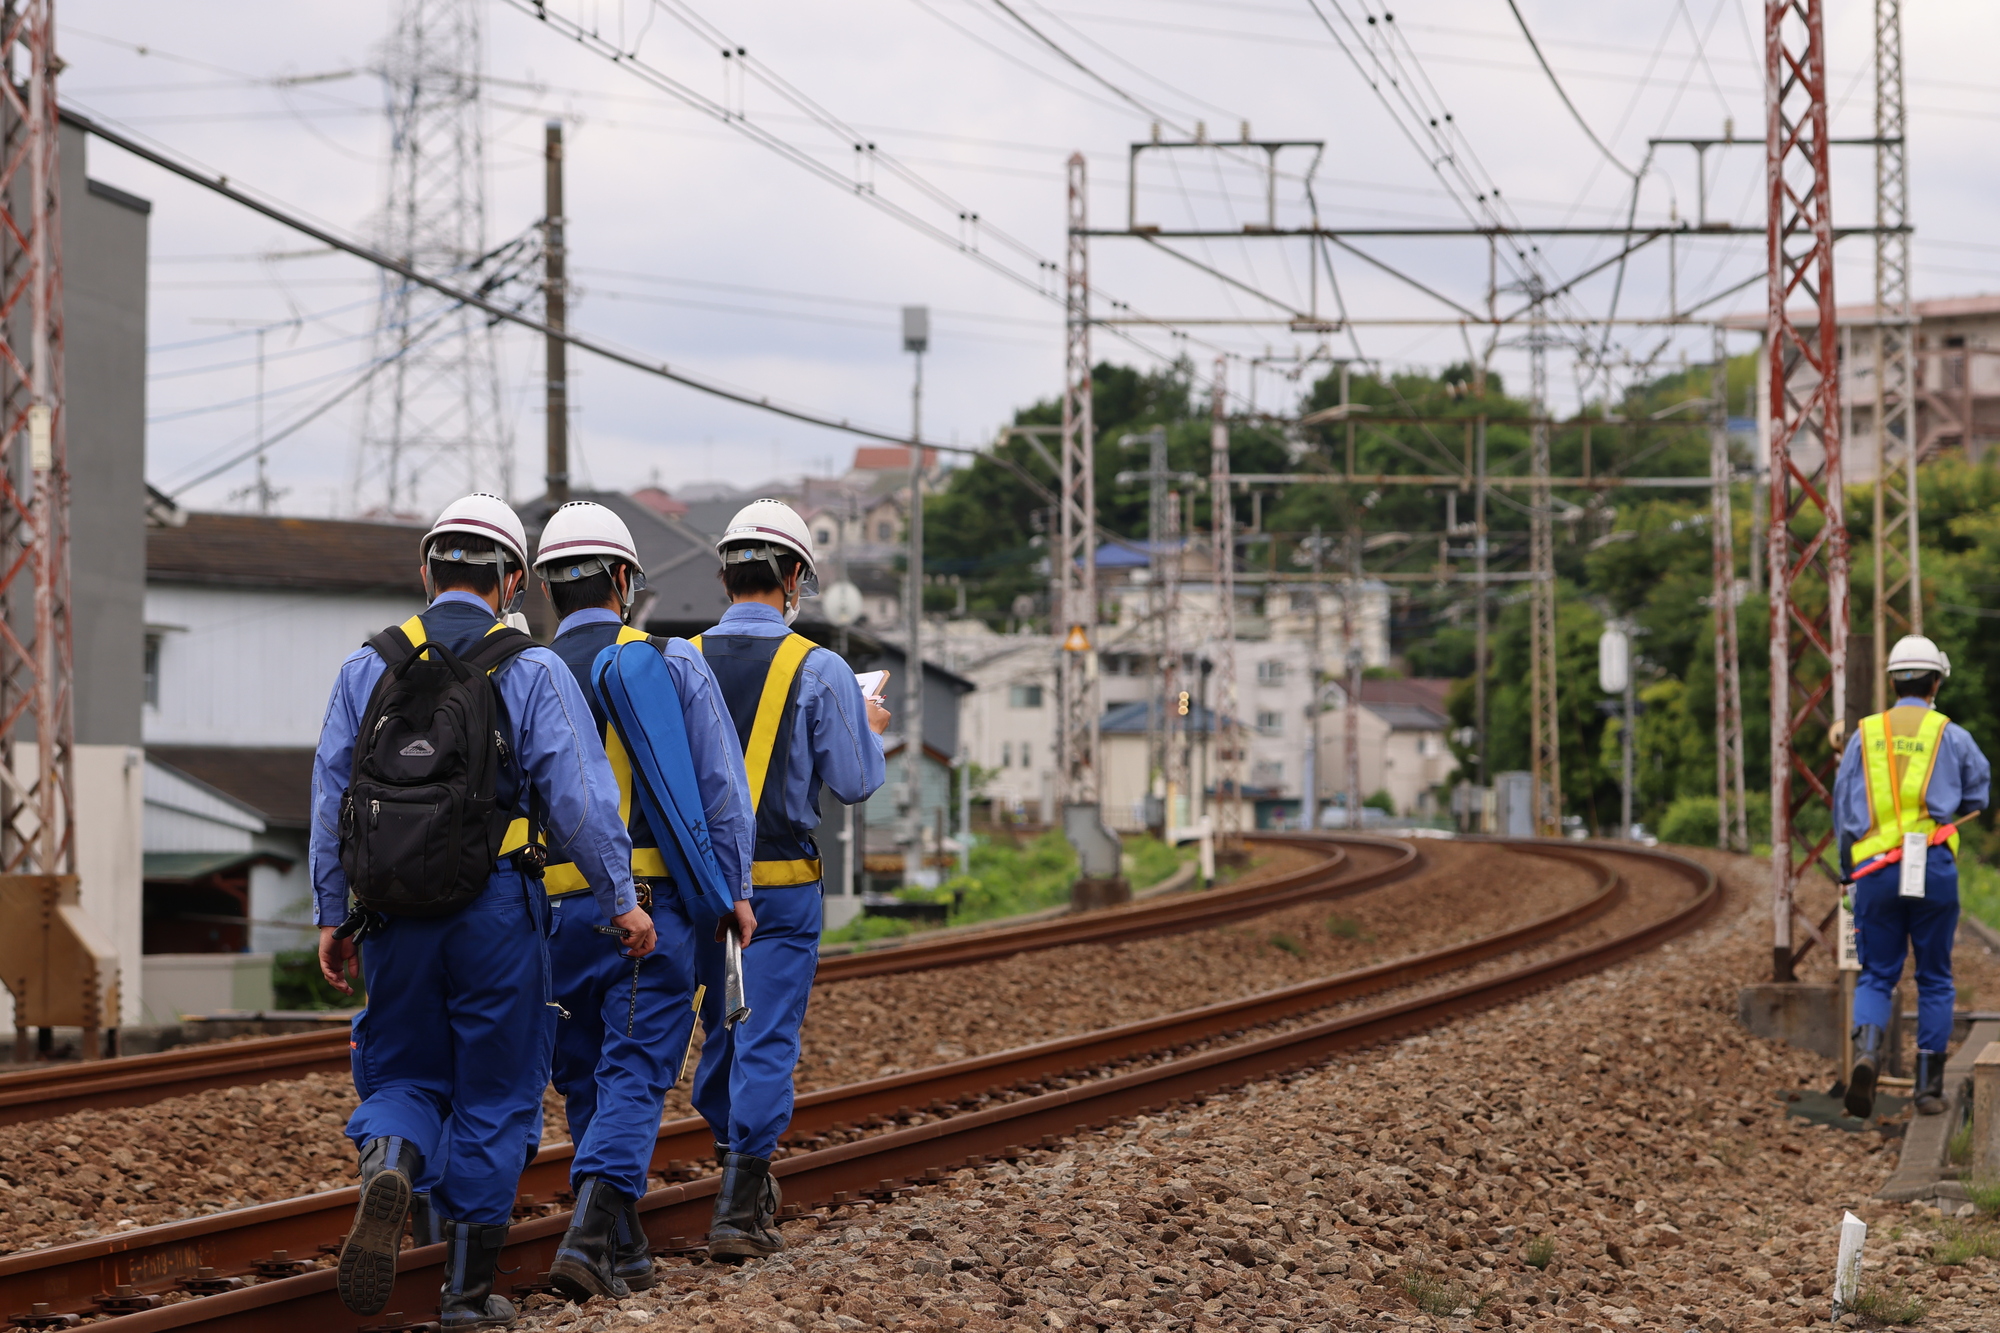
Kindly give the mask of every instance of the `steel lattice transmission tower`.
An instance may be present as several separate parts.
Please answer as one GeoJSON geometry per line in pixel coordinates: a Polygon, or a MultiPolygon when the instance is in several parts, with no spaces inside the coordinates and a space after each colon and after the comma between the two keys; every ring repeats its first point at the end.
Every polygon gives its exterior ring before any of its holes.
{"type": "Polygon", "coordinates": [[[1825,933],[1796,911],[1794,888],[1799,873],[1824,862],[1834,834],[1802,830],[1797,815],[1810,804],[1831,805],[1830,783],[1837,757],[1823,743],[1834,722],[1845,722],[1849,603],[1849,548],[1843,508],[1842,446],[1823,22],[1820,0],[1766,0],[1768,290],[1766,344],[1770,427],[1768,557],[1770,577],[1771,757],[1774,979],[1788,982],[1794,975],[1793,922],[1803,925],[1812,942],[1825,943],[1825,933]],[[1795,314],[1790,302],[1801,297],[1805,308],[1795,314]]]}
{"type": "MultiPolygon", "coordinates": [[[[513,492],[512,439],[501,412],[495,340],[486,317],[385,273],[376,326],[375,355],[383,364],[369,384],[354,496],[359,507],[386,513],[413,512],[467,489],[513,492]]],[[[396,25],[382,56],[392,148],[381,241],[384,251],[426,273],[455,276],[474,287],[471,271],[486,253],[481,25],[479,0],[401,0],[396,25]]]]}
{"type": "MultiPolygon", "coordinates": [[[[0,395],[0,780],[0,874],[68,876],[75,868],[72,792],[73,698],[69,562],[69,486],[65,438],[62,289],[52,0],[8,0],[0,10],[0,51],[8,77],[0,80],[0,395]]],[[[116,1012],[101,1016],[115,1025],[116,1012]]]]}
{"type": "Polygon", "coordinates": [[[1066,365],[1062,415],[1057,544],[1051,555],[1052,594],[1051,627],[1057,639],[1058,677],[1058,776],[1063,806],[1098,805],[1100,798],[1098,678],[1094,638],[1096,620],[1094,451],[1087,226],[1087,178],[1085,158],[1079,151],[1068,160],[1068,243],[1066,285],[1066,365]]]}
{"type": "Polygon", "coordinates": [[[1917,441],[1914,417],[1915,382],[1914,327],[1910,285],[1910,247],[1900,0],[1875,0],[1876,70],[1875,328],[1874,332],[1876,467],[1872,536],[1875,588],[1872,623],[1875,708],[1886,708],[1886,663],[1891,637],[1923,632],[1918,535],[1917,441]]]}
{"type": "Polygon", "coordinates": [[[1556,590],[1553,545],[1553,500],[1549,480],[1551,469],[1547,367],[1547,341],[1538,301],[1529,342],[1531,377],[1531,470],[1532,474],[1530,536],[1531,707],[1530,734],[1533,819],[1538,836],[1561,837],[1560,727],[1558,707],[1556,590]]]}

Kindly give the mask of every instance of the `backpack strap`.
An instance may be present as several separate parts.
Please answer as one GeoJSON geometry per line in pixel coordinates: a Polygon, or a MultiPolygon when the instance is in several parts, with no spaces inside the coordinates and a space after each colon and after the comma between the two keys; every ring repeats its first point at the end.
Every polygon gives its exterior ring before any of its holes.
{"type": "Polygon", "coordinates": [[[460,656],[460,660],[471,669],[490,674],[528,648],[534,646],[532,636],[497,622],[486,636],[460,656]]]}
{"type": "Polygon", "coordinates": [[[413,656],[427,640],[427,631],[420,614],[411,617],[400,625],[390,626],[367,640],[365,646],[377,652],[392,671],[413,656]]]}

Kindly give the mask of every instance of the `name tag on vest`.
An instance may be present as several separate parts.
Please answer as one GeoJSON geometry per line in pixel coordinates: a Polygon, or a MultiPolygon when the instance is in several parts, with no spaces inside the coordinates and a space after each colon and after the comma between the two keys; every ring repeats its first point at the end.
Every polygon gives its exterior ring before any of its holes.
{"type": "Polygon", "coordinates": [[[1899,896],[1906,898],[1924,898],[1925,890],[1928,844],[1928,835],[1920,832],[1903,834],[1899,889],[1899,896]]]}

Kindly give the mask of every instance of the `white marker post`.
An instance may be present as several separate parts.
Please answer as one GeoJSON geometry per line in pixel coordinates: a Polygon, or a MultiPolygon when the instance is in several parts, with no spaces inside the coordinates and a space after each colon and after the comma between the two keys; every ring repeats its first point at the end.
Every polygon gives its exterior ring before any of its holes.
{"type": "Polygon", "coordinates": [[[1836,1270],[1833,1286],[1833,1315],[1837,1319],[1858,1296],[1863,1247],[1867,1231],[1867,1224],[1850,1212],[1844,1212],[1841,1225],[1836,1270]]]}

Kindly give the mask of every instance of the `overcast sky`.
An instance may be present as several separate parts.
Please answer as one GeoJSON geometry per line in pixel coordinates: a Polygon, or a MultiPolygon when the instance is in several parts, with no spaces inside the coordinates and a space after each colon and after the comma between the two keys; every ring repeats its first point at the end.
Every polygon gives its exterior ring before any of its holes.
{"type": "MultiPolygon", "coordinates": [[[[697,374],[839,417],[899,430],[909,426],[910,358],[901,351],[897,306],[933,307],[923,423],[930,438],[982,445],[1017,407],[1059,392],[1066,158],[1086,155],[1091,225],[1237,230],[1267,218],[1261,152],[1204,148],[1145,154],[1128,196],[1129,145],[1161,137],[1317,141],[1277,154],[1278,225],[1308,221],[1307,172],[1322,221],[1350,227],[1462,226],[1486,188],[1524,225],[1620,224],[1651,137],[1761,136],[1759,5],[1752,0],[1519,0],[1522,12],[1603,154],[1563,106],[1502,0],[1416,0],[1391,6],[1367,0],[1008,0],[963,0],[769,0],[755,5],[655,0],[547,0],[550,12],[571,18],[744,124],[696,109],[502,0],[482,0],[487,243],[530,232],[541,214],[543,121],[566,122],[574,328],[697,374]],[[1456,164],[1435,168],[1422,121],[1443,112],[1456,164]],[[750,77],[729,74],[718,37],[751,57],[750,77]],[[814,108],[873,144],[875,161],[813,115],[814,108]]],[[[64,1],[61,97],[355,237],[378,233],[390,159],[384,47],[404,0],[64,1]]],[[[379,283],[371,269],[94,140],[91,175],[153,200],[149,477],[170,491],[257,441],[257,332],[265,324],[265,430],[274,433],[355,383],[373,359],[379,283]]],[[[1097,311],[1189,320],[1180,329],[1096,330],[1095,357],[1149,366],[1185,353],[1205,379],[1223,352],[1237,405],[1283,411],[1331,356],[1431,369],[1469,354],[1460,328],[1398,324],[1486,306],[1489,256],[1481,240],[1368,238],[1316,257],[1297,239],[1119,240],[1092,243],[1097,311]],[[1358,325],[1333,336],[1204,322],[1344,310],[1358,325]]],[[[2000,5],[1944,0],[1907,10],[1906,53],[1918,296],[2000,289],[2000,238],[1992,235],[2000,90],[1987,67],[2000,39],[2000,5]]],[[[843,470],[858,440],[718,400],[578,352],[571,355],[576,474],[595,486],[754,484],[775,476],[843,470]]],[[[365,401],[381,376],[269,450],[283,512],[349,515],[382,503],[378,482],[355,483],[365,401]]],[[[1645,249],[1627,267],[1618,313],[1654,317],[1756,278],[1762,239],[1705,239],[1645,249]]],[[[502,331],[495,341],[504,427],[514,441],[517,498],[539,493],[543,435],[541,347],[529,334],[502,331]]],[[[1836,135],[1873,133],[1872,3],[1830,0],[1828,39],[1836,135]]],[[[1761,228],[1761,153],[1743,147],[1709,154],[1708,218],[1761,228]]],[[[1698,185],[1691,151],[1661,146],[1640,181],[1639,221],[1694,217],[1698,185]]],[[[1707,356],[1709,331],[1622,328],[1610,353],[1630,376],[1707,356]]],[[[1497,266],[1503,290],[1531,273],[1559,282],[1617,253],[1611,239],[1571,238],[1497,266]]],[[[1872,220],[1872,151],[1835,149],[1836,219],[1872,220]]],[[[1841,301],[1870,299],[1873,255],[1865,237],[1842,245],[1841,301]]],[[[243,507],[247,463],[182,494],[196,508],[243,507]]],[[[1606,314],[1616,266],[1578,286],[1566,314],[1606,314]]],[[[1553,399],[1576,402],[1575,352],[1551,355],[1553,399]]],[[[1702,314],[1756,309],[1761,281],[1701,308],[1702,314]]],[[[1526,352],[1502,343],[1493,365],[1522,386],[1526,352]]],[[[438,472],[418,497],[433,506],[455,487],[438,472]]]]}

